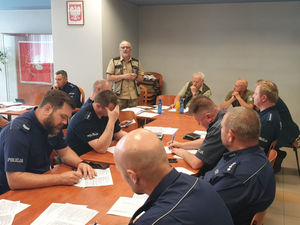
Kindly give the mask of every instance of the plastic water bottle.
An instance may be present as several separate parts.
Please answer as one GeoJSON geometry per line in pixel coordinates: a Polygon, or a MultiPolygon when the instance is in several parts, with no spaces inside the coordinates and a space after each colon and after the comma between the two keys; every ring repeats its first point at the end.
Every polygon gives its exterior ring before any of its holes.
{"type": "Polygon", "coordinates": [[[162,102],[160,98],[158,101],[158,114],[162,114],[162,102]]]}
{"type": "Polygon", "coordinates": [[[180,99],[180,114],[183,114],[184,112],[184,103],[183,99],[180,99]]]}
{"type": "Polygon", "coordinates": [[[177,101],[175,107],[177,115],[178,114],[180,113],[180,103],[181,102],[177,101]]]}

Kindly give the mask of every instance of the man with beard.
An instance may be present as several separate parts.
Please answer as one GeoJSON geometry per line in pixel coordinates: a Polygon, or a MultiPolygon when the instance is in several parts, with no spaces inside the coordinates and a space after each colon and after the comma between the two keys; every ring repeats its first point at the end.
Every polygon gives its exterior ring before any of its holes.
{"type": "Polygon", "coordinates": [[[112,59],[110,61],[106,72],[108,81],[112,82],[112,89],[114,93],[118,96],[119,100],[120,110],[129,107],[133,107],[138,105],[138,97],[140,93],[140,90],[137,84],[138,81],[142,81],[144,74],[141,63],[138,59],[131,57],[131,53],[132,49],[130,42],[126,41],[122,41],[120,44],[120,56],[112,59]]]}
{"type": "Polygon", "coordinates": [[[67,122],[71,115],[74,104],[71,98],[65,92],[57,90],[52,90],[47,92],[39,106],[21,115],[10,122],[2,131],[0,137],[0,195],[10,189],[26,189],[57,185],[72,185],[78,182],[82,176],[92,178],[96,175],[94,170],[87,164],[82,161],[75,152],[68,147],[64,139],[61,129],[67,122]],[[50,154],[54,148],[65,164],[77,168],[77,171],[70,171],[60,174],[43,174],[50,169],[50,154]]]}

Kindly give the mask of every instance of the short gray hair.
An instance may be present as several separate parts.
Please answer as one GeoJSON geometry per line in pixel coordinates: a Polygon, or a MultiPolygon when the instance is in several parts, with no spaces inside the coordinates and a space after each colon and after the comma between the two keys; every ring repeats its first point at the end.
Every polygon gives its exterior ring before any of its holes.
{"type": "Polygon", "coordinates": [[[256,111],[253,110],[245,107],[239,106],[241,107],[235,107],[228,111],[225,116],[223,120],[224,120],[223,124],[227,130],[232,130],[239,138],[243,140],[248,141],[258,140],[260,134],[261,126],[259,117],[256,111]]]}

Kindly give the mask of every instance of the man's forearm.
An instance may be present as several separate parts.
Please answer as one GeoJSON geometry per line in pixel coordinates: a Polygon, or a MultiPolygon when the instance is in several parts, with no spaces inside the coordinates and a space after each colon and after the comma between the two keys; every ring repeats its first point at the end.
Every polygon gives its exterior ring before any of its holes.
{"type": "Polygon", "coordinates": [[[107,74],[107,77],[108,81],[115,82],[122,81],[120,80],[126,79],[126,75],[125,74],[121,75],[117,75],[107,74]]]}
{"type": "Polygon", "coordinates": [[[231,105],[234,100],[233,98],[229,99],[228,101],[224,101],[220,106],[221,109],[225,110],[231,105]]]}
{"type": "Polygon", "coordinates": [[[201,138],[193,141],[186,142],[182,142],[182,148],[188,150],[194,149],[198,149],[200,148],[202,144],[204,139],[201,138]]]}
{"type": "Polygon", "coordinates": [[[93,140],[89,142],[89,144],[96,152],[101,153],[105,153],[108,147],[110,146],[112,138],[114,133],[114,129],[115,121],[114,121],[110,119],[109,120],[104,131],[98,139],[93,140]]]}
{"type": "Polygon", "coordinates": [[[249,104],[242,99],[243,98],[238,98],[237,100],[239,101],[240,105],[244,107],[251,108],[252,109],[253,108],[253,104],[249,104]]]}
{"type": "Polygon", "coordinates": [[[204,164],[203,161],[198,158],[194,155],[190,153],[187,151],[183,153],[182,158],[194,169],[200,169],[202,168],[204,164]]]}
{"type": "Polygon", "coordinates": [[[43,187],[58,185],[59,185],[63,184],[62,177],[58,174],[37,174],[26,172],[7,172],[7,178],[10,189],[14,190],[19,189],[27,189],[43,187]]]}

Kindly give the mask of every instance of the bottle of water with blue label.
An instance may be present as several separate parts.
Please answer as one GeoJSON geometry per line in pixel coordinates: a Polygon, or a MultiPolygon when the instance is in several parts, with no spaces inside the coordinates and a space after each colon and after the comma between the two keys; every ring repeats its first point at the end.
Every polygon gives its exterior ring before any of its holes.
{"type": "Polygon", "coordinates": [[[183,99],[180,99],[180,114],[183,114],[184,112],[184,103],[183,99]]]}
{"type": "Polygon", "coordinates": [[[162,102],[160,98],[158,101],[158,114],[162,114],[162,102]]]}

